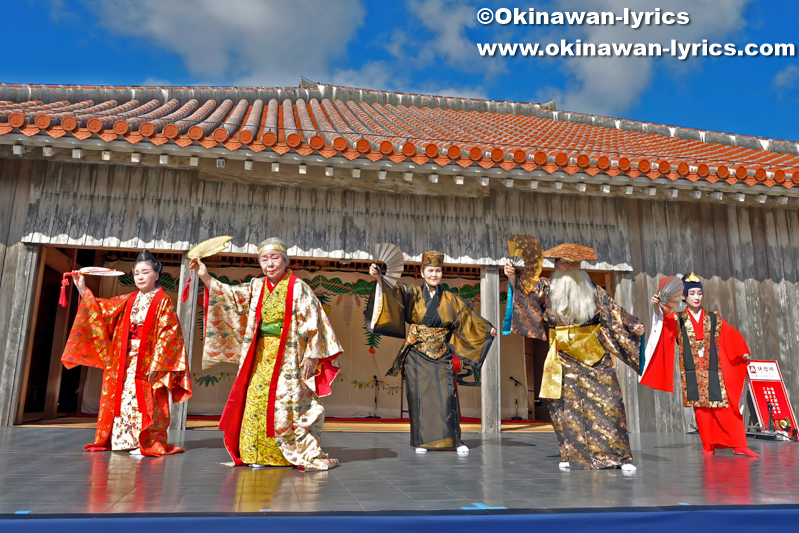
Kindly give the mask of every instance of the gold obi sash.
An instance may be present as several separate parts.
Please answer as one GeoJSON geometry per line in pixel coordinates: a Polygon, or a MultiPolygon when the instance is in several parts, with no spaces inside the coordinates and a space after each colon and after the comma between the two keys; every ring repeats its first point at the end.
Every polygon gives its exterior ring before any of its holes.
{"type": "Polygon", "coordinates": [[[539,397],[550,399],[560,399],[562,391],[563,372],[561,360],[557,352],[562,352],[576,360],[589,366],[593,366],[603,358],[606,352],[598,337],[601,324],[578,327],[574,326],[559,326],[554,329],[550,329],[549,338],[549,350],[545,361],[539,397]]]}
{"type": "Polygon", "coordinates": [[[408,351],[412,347],[424,355],[431,359],[437,359],[446,355],[449,350],[447,339],[449,332],[449,328],[437,328],[416,324],[412,324],[407,335],[404,343],[386,375],[397,376],[401,369],[408,351]]]}

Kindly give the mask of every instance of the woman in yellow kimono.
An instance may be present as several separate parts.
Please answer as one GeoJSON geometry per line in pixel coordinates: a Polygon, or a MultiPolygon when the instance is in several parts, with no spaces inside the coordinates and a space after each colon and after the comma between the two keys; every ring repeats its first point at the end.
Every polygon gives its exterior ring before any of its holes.
{"type": "Polygon", "coordinates": [[[411,444],[418,453],[424,453],[429,449],[454,449],[460,454],[468,454],[469,450],[461,441],[455,376],[462,362],[476,369],[481,367],[496,333],[496,329],[459,296],[442,289],[441,284],[444,254],[439,252],[427,251],[422,254],[423,287],[398,282],[393,287],[383,281],[376,264],[370,265],[370,274],[376,278],[377,282],[367,304],[366,319],[370,332],[406,339],[387,375],[398,375],[401,370],[406,380],[411,444]],[[412,324],[406,336],[405,322],[412,324]]]}
{"type": "Polygon", "coordinates": [[[268,466],[295,466],[303,470],[325,470],[338,466],[338,461],[327,456],[319,446],[325,411],[319,397],[330,394],[332,382],[339,370],[337,359],[342,351],[331,325],[312,289],[289,270],[286,244],[281,239],[271,238],[259,244],[259,262],[266,277],[233,286],[213,279],[200,259],[193,259],[190,265],[209,291],[203,362],[204,369],[225,361],[239,365],[239,372],[223,412],[219,426],[224,432],[224,443],[235,465],[268,466]]]}

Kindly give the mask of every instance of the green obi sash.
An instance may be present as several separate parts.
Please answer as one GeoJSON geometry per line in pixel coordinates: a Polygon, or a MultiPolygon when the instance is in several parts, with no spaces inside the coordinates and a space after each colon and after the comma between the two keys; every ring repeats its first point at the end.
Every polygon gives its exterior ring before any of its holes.
{"type": "Polygon", "coordinates": [[[277,321],[269,323],[259,323],[259,331],[261,335],[265,336],[276,337],[280,337],[282,333],[283,321],[277,321]]]}

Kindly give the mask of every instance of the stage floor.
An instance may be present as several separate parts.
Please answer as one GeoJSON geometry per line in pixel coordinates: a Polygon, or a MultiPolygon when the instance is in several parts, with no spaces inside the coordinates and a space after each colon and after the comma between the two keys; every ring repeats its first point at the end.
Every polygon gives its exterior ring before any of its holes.
{"type": "Polygon", "coordinates": [[[325,433],[322,447],[343,464],[332,471],[303,473],[287,468],[259,469],[226,467],[218,464],[229,460],[221,442],[221,433],[215,430],[189,430],[172,436],[171,442],[185,446],[187,453],[161,458],[134,458],[123,452],[87,453],[81,448],[94,437],[91,429],[16,427],[0,429],[0,514],[206,513],[450,512],[460,513],[493,508],[530,511],[623,508],[632,511],[677,506],[737,506],[799,504],[799,446],[793,443],[750,440],[750,447],[761,454],[760,460],[738,457],[725,450],[710,458],[702,457],[698,435],[648,434],[631,436],[637,473],[626,475],[620,470],[559,472],[559,453],[554,433],[504,433],[496,437],[464,432],[464,441],[472,449],[468,457],[440,451],[417,455],[409,445],[407,433],[325,433]]]}

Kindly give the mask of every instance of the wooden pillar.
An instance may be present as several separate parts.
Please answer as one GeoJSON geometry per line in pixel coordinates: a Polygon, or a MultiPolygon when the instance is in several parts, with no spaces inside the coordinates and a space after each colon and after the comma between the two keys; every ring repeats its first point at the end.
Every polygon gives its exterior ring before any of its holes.
{"type": "MultiPolygon", "coordinates": [[[[66,295],[68,304],[64,307],[58,306],[54,327],[54,332],[49,367],[45,401],[42,420],[50,420],[57,417],[61,381],[63,366],[61,362],[61,357],[67,340],[69,321],[69,313],[74,292],[71,280],[66,295]]],[[[69,262],[62,266],[59,272],[67,272],[74,269],[77,249],[68,249],[66,255],[69,262]]],[[[48,263],[48,249],[43,249],[44,263],[48,263]]],[[[45,304],[55,305],[52,301],[45,304]]],[[[54,248],[51,252],[58,252],[54,248]]]]}
{"type": "Polygon", "coordinates": [[[499,266],[482,266],[481,271],[481,314],[494,325],[498,334],[494,341],[481,370],[481,393],[482,433],[501,433],[501,398],[500,375],[500,351],[499,332],[501,328],[500,317],[500,307],[499,266]]]}
{"type": "Polygon", "coordinates": [[[8,310],[8,320],[3,337],[5,342],[1,345],[3,362],[0,374],[0,426],[8,426],[19,422],[24,404],[23,398],[26,387],[28,366],[29,362],[26,358],[31,340],[31,324],[34,316],[35,294],[38,289],[37,283],[41,267],[40,262],[42,246],[17,243],[12,248],[10,255],[15,256],[11,262],[7,256],[5,266],[15,265],[13,272],[5,271],[3,285],[0,291],[0,301],[6,302],[8,310]]]}
{"type": "MultiPolygon", "coordinates": [[[[177,314],[181,324],[189,365],[191,360],[195,338],[195,326],[197,315],[198,277],[192,272],[189,296],[186,302],[182,301],[183,290],[190,274],[189,266],[190,259],[184,254],[181,265],[177,309],[177,314]]],[[[186,429],[187,411],[187,401],[171,404],[170,414],[171,418],[170,429],[181,430],[186,429]]],[[[204,341],[199,338],[199,342],[204,341]]]]}

